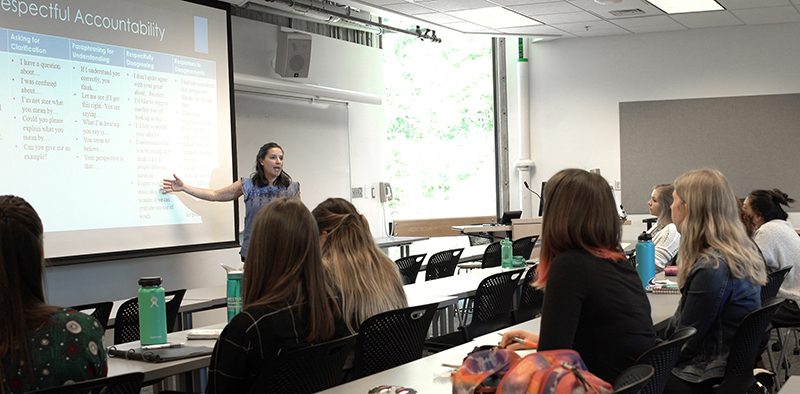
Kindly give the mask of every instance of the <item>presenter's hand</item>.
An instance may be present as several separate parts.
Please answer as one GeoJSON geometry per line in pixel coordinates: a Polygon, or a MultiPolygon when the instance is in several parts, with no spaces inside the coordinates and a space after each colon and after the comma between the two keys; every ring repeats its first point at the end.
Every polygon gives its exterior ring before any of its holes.
{"type": "Polygon", "coordinates": [[[174,179],[163,179],[162,184],[162,190],[164,193],[179,192],[184,190],[184,185],[183,181],[174,174],[173,175],[174,179]]]}
{"type": "Polygon", "coordinates": [[[530,343],[538,344],[539,340],[539,335],[534,334],[521,330],[515,330],[504,333],[500,346],[507,349],[511,350],[515,350],[530,349],[534,347],[520,343],[511,338],[517,338],[521,339],[530,343]]]}

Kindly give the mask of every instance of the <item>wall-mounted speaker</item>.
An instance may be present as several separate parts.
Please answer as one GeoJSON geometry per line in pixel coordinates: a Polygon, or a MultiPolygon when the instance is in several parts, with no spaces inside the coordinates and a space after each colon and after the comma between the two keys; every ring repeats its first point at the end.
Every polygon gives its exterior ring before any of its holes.
{"type": "Polygon", "coordinates": [[[302,78],[308,77],[310,62],[312,36],[305,34],[289,31],[280,30],[278,37],[275,72],[283,77],[302,78]]]}

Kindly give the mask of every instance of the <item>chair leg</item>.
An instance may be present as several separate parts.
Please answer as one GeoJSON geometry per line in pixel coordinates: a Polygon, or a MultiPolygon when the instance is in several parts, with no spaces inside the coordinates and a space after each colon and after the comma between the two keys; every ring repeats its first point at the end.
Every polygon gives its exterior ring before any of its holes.
{"type": "MultiPolygon", "coordinates": [[[[785,336],[781,335],[779,328],[778,331],[778,338],[781,345],[781,352],[778,360],[780,364],[777,372],[779,372],[781,368],[784,368],[783,380],[784,382],[788,379],[789,375],[789,371],[787,358],[786,351],[788,344],[789,335],[791,334],[791,330],[786,332],[785,336]]],[[[776,385],[776,389],[780,389],[781,384],[776,385]]],[[[778,379],[779,383],[780,383],[780,379],[778,379]]],[[[780,375],[779,373],[776,375],[780,375]]]]}

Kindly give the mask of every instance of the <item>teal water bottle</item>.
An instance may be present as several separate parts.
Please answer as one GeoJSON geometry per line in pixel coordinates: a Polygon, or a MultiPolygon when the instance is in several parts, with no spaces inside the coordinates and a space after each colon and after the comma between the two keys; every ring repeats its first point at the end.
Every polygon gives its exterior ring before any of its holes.
{"type": "Polygon", "coordinates": [[[243,269],[235,269],[224,264],[221,265],[227,271],[227,318],[229,323],[232,320],[234,316],[241,312],[242,306],[242,302],[241,285],[243,273],[243,269]]]}
{"type": "Polygon", "coordinates": [[[140,326],[140,339],[141,345],[151,345],[167,343],[167,327],[166,318],[165,289],[161,287],[162,281],[162,277],[142,277],[138,282],[141,287],[138,292],[139,320],[140,326]]]}
{"type": "Polygon", "coordinates": [[[501,249],[501,267],[504,269],[509,269],[513,268],[513,256],[512,243],[507,236],[504,240],[500,241],[501,249]]]}
{"type": "Polygon", "coordinates": [[[643,286],[645,289],[649,285],[654,285],[655,269],[654,243],[651,240],[651,235],[644,232],[638,237],[638,241],[636,245],[636,269],[643,286]]]}

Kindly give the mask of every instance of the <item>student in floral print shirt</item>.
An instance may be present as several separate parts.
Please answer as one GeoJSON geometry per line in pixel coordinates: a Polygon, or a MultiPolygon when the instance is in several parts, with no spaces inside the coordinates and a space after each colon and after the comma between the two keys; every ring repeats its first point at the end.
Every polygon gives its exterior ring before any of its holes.
{"type": "Polygon", "coordinates": [[[104,329],[95,318],[72,310],[49,305],[45,302],[42,282],[43,276],[43,226],[38,214],[24,199],[14,196],[0,196],[0,316],[7,317],[0,320],[0,368],[3,372],[0,393],[20,393],[82,381],[107,375],[107,356],[102,344],[104,329]]]}

